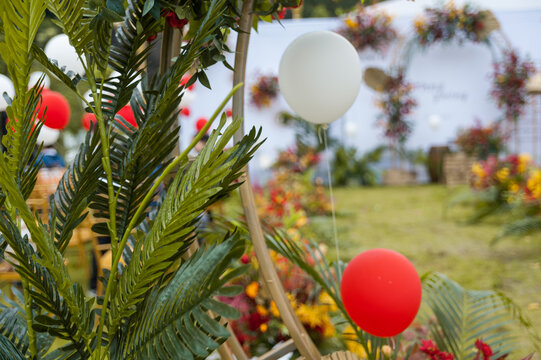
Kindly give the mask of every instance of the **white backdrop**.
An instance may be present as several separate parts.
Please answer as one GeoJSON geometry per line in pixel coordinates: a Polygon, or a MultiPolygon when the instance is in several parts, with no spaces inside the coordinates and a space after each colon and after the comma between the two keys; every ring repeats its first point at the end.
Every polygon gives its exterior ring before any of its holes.
{"type": "MultiPolygon", "coordinates": [[[[488,46],[480,44],[465,43],[463,44],[435,45],[421,52],[414,53],[407,71],[407,78],[416,86],[414,95],[419,104],[412,117],[414,130],[406,145],[408,149],[427,148],[434,145],[446,145],[454,138],[458,129],[472,124],[476,117],[486,124],[502,115],[489,95],[493,58],[488,46]],[[430,128],[428,119],[432,114],[442,118],[438,129],[430,128]]],[[[300,34],[316,30],[334,30],[340,26],[342,20],[335,18],[322,19],[283,20],[283,25],[260,23],[259,31],[252,34],[247,65],[247,97],[251,85],[255,82],[258,74],[277,74],[280,58],[287,45],[300,34]]],[[[505,1],[502,8],[498,8],[499,0],[491,0],[491,8],[500,22],[503,31],[520,54],[526,55],[537,64],[541,64],[541,43],[537,35],[541,30],[541,0],[505,1]],[[510,7],[510,3],[515,4],[517,9],[510,7]]],[[[385,141],[381,135],[382,129],[376,125],[379,112],[375,105],[376,93],[363,84],[356,102],[344,117],[331,126],[331,132],[345,143],[356,147],[362,152],[372,149],[385,141]],[[357,130],[355,134],[346,135],[345,128],[357,130]]],[[[247,130],[252,126],[263,126],[263,135],[267,140],[251,164],[253,173],[260,173],[274,158],[278,150],[293,146],[294,134],[290,128],[279,125],[275,116],[281,110],[290,110],[281,96],[270,108],[258,110],[247,99],[246,118],[247,130]]],[[[195,89],[196,99],[191,108],[191,117],[181,119],[182,130],[181,141],[184,146],[195,133],[195,121],[200,117],[208,117],[232,87],[232,73],[220,64],[209,70],[208,74],[212,87],[212,92],[198,84],[195,89]]],[[[418,0],[414,3],[403,0],[395,0],[384,4],[388,12],[393,13],[395,27],[407,38],[412,34],[413,18],[427,1],[418,0]]],[[[393,59],[393,47],[383,55],[368,51],[359,54],[363,68],[377,66],[386,69],[393,59]]],[[[233,63],[233,56],[228,59],[233,63]]]]}

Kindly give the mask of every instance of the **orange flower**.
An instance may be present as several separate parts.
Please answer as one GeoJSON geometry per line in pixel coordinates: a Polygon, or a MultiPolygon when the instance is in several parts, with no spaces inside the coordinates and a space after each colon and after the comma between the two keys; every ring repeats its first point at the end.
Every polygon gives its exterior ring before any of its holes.
{"type": "Polygon", "coordinates": [[[257,282],[253,281],[247,286],[245,291],[248,297],[252,298],[253,299],[257,296],[259,288],[259,286],[257,282]]]}
{"type": "Polygon", "coordinates": [[[265,307],[261,305],[257,305],[257,311],[261,316],[265,317],[267,316],[269,312],[265,307]]]}
{"type": "Polygon", "coordinates": [[[259,328],[260,331],[264,333],[265,332],[268,330],[268,326],[265,322],[264,324],[261,324],[259,328]]]}

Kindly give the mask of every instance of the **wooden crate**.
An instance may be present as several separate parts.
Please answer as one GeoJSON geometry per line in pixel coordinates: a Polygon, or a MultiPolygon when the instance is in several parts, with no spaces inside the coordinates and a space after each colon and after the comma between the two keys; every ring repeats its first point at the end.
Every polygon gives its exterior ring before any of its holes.
{"type": "Polygon", "coordinates": [[[463,185],[469,184],[471,177],[471,172],[472,166],[475,161],[473,157],[469,156],[462,152],[452,153],[446,155],[444,159],[443,171],[445,184],[448,186],[452,186],[463,185]]]}

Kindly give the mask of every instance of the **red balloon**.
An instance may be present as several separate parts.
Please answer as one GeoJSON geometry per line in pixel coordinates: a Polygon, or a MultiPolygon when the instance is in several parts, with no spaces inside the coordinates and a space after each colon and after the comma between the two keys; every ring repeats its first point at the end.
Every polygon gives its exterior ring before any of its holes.
{"type": "Polygon", "coordinates": [[[95,126],[97,119],[96,121],[96,116],[92,113],[85,113],[82,119],[82,124],[85,129],[88,130],[90,129],[90,125],[92,122],[95,126]]]}
{"type": "MultiPolygon", "coordinates": [[[[184,76],[181,80],[180,84],[183,85],[187,84],[187,83],[190,79],[192,77],[188,76],[184,76]]],[[[188,88],[189,91],[193,91],[194,87],[195,87],[195,83],[191,85],[188,88]]]]}
{"type": "Polygon", "coordinates": [[[50,128],[60,130],[66,127],[70,118],[71,112],[69,103],[63,95],[52,90],[42,91],[42,97],[41,106],[37,117],[40,119],[44,119],[44,125],[50,128]]]}
{"type": "Polygon", "coordinates": [[[379,337],[390,337],[398,335],[406,329],[414,320],[421,304],[422,290],[420,278],[415,268],[407,258],[401,254],[387,249],[373,249],[357,255],[347,266],[342,276],[341,287],[342,300],[346,310],[354,322],[366,332],[379,337]]]}
{"type": "Polygon", "coordinates": [[[188,107],[184,107],[183,109],[182,107],[181,113],[182,115],[187,117],[190,116],[191,112],[189,108],[188,107]]]}
{"type": "Polygon", "coordinates": [[[118,111],[118,115],[120,115],[120,116],[134,127],[137,127],[137,123],[135,119],[135,116],[132,109],[130,105],[127,105],[118,111]]]}
{"type": "Polygon", "coordinates": [[[196,123],[196,129],[198,132],[207,124],[208,120],[205,118],[199,118],[196,123]]]}
{"type": "Polygon", "coordinates": [[[233,116],[233,113],[231,109],[227,109],[226,112],[226,116],[229,118],[233,116]]]}

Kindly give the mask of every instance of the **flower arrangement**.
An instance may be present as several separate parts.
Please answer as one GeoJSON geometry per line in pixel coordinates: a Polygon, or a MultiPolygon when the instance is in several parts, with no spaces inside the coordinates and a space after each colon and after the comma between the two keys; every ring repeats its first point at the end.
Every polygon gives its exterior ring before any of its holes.
{"type": "Polygon", "coordinates": [[[535,65],[531,62],[521,60],[518,55],[514,50],[505,51],[502,61],[494,63],[493,81],[491,93],[492,97],[496,100],[499,108],[503,108],[505,112],[505,119],[509,121],[516,121],[523,113],[526,102],[526,84],[528,79],[535,71],[535,65]]]}
{"type": "Polygon", "coordinates": [[[397,38],[397,32],[392,26],[392,18],[384,12],[372,12],[366,11],[364,7],[359,7],[357,11],[351,13],[343,20],[343,24],[336,32],[343,36],[352,43],[357,51],[362,51],[366,49],[371,49],[377,51],[383,51],[387,49],[390,43],[397,38]]]}
{"type": "Polygon", "coordinates": [[[424,16],[416,19],[414,23],[417,42],[423,46],[427,46],[439,42],[448,42],[455,39],[461,42],[468,40],[476,42],[480,42],[486,40],[487,35],[485,22],[488,12],[475,10],[470,5],[466,4],[461,7],[456,7],[451,0],[442,8],[437,8],[427,9],[424,16]]]}
{"type": "MultiPolygon", "coordinates": [[[[241,263],[248,266],[248,270],[243,277],[235,281],[233,285],[241,287],[245,290],[233,298],[226,298],[220,299],[239,310],[244,315],[231,323],[233,329],[239,341],[249,356],[261,355],[269,350],[278,343],[287,339],[287,330],[281,321],[279,311],[275,303],[264,289],[263,284],[259,282],[259,265],[254,254],[244,254],[240,260],[241,263]]],[[[310,278],[305,276],[299,268],[277,253],[272,252],[272,258],[289,300],[299,319],[305,327],[316,344],[321,344],[324,340],[333,338],[335,334],[335,328],[331,321],[332,314],[337,311],[336,306],[331,298],[326,293],[315,286],[315,282],[310,278]]]]}
{"type": "MultiPolygon", "coordinates": [[[[518,155],[510,155],[500,161],[496,156],[489,156],[486,161],[475,162],[472,166],[472,175],[471,184],[474,189],[479,190],[486,189],[490,187],[497,188],[499,192],[506,193],[509,195],[516,194],[525,188],[531,172],[531,159],[529,155],[524,154],[518,155]]],[[[541,187],[538,194],[541,195],[541,187]]]]}
{"type": "Polygon", "coordinates": [[[411,125],[407,118],[412,113],[413,109],[417,104],[416,100],[410,95],[414,87],[406,81],[403,71],[399,70],[396,76],[390,76],[386,90],[377,102],[378,107],[383,111],[380,117],[384,122],[385,132],[384,136],[395,142],[404,143],[412,130],[411,125]]]}
{"type": "Polygon", "coordinates": [[[321,157],[314,147],[304,146],[305,147],[291,148],[280,152],[276,161],[272,167],[276,169],[286,169],[295,173],[305,173],[318,165],[320,161],[321,157]]]}
{"type": "Polygon", "coordinates": [[[469,128],[460,131],[455,142],[461,150],[468,155],[475,156],[480,159],[486,159],[490,154],[497,155],[504,149],[505,139],[501,131],[500,124],[496,123],[486,126],[482,125],[479,120],[476,120],[475,125],[469,128]]]}
{"type": "Polygon", "coordinates": [[[277,97],[279,91],[278,84],[278,77],[274,75],[260,75],[255,84],[251,86],[250,93],[250,102],[254,105],[259,109],[265,108],[270,106],[271,102],[277,97]]]}

